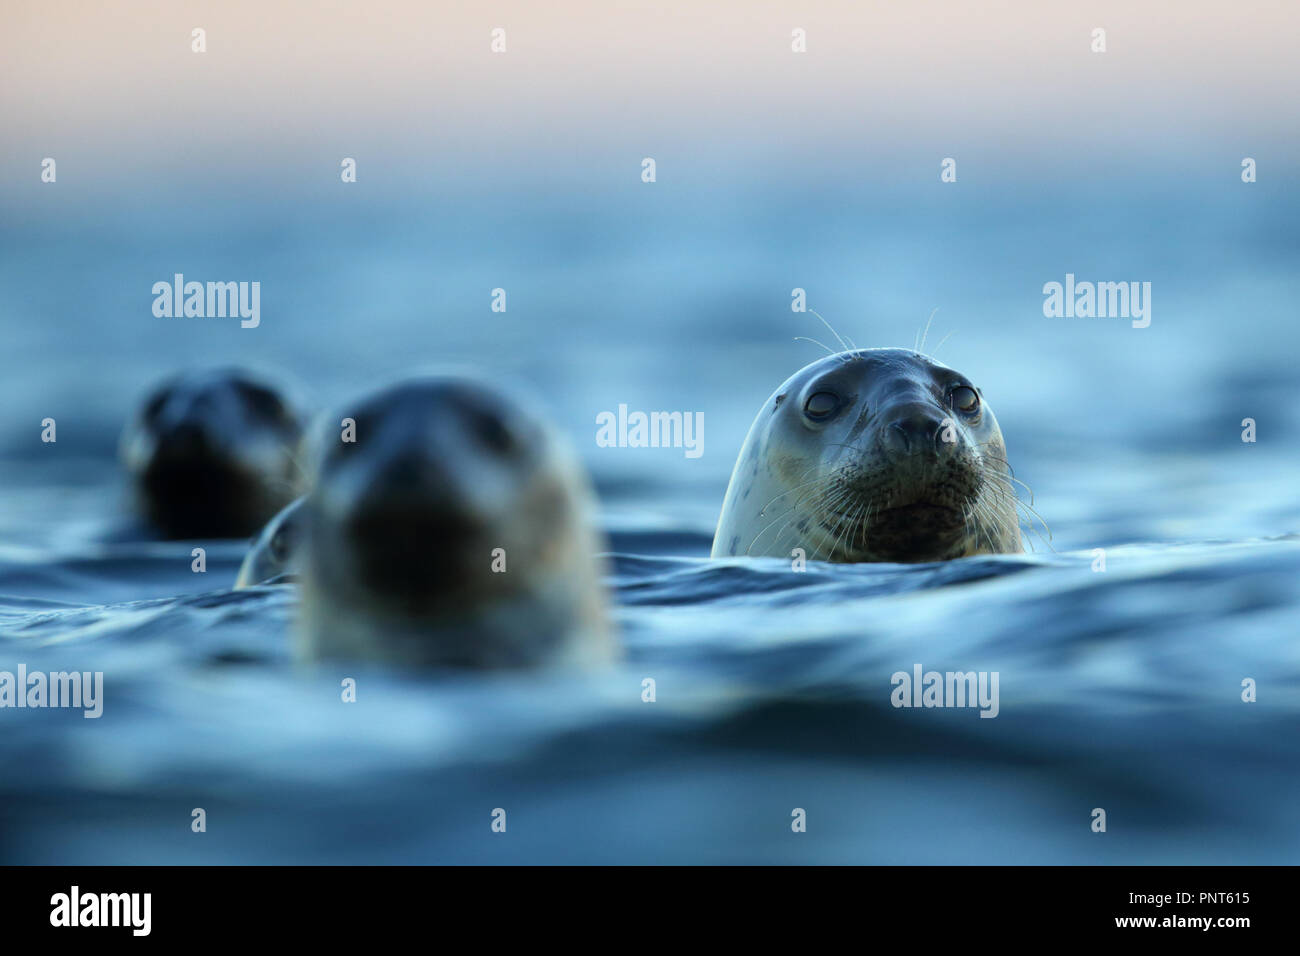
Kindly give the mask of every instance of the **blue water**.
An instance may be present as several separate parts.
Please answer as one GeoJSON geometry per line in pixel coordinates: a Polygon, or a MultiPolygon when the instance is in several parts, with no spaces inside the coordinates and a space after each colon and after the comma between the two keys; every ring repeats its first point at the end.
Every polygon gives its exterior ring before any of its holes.
{"type": "Polygon", "coordinates": [[[1184,182],[1136,190],[1074,184],[935,195],[932,186],[835,193],[805,182],[746,188],[721,174],[693,185],[542,199],[533,194],[241,198],[208,188],[202,200],[157,197],[86,206],[13,200],[0,220],[0,669],[104,671],[104,716],[86,721],[78,711],[0,710],[0,856],[16,863],[467,862],[1288,863],[1300,857],[1300,500],[1296,496],[1297,200],[1285,185],[1184,182]],[[231,592],[245,542],[154,542],[132,532],[114,446],[122,422],[149,383],[179,367],[233,360],[280,374],[315,408],[418,366],[469,366],[535,393],[590,465],[601,497],[623,661],[593,676],[405,674],[342,664],[304,671],[291,664],[287,635],[297,596],[289,584],[231,592]],[[735,455],[756,409],[779,382],[820,353],[793,336],[829,334],[788,307],[793,286],[857,345],[909,345],[936,307],[929,347],[980,384],[1002,423],[1011,459],[1051,530],[1029,553],[929,565],[832,566],[707,559],[712,529],[735,455]],[[193,279],[261,280],[263,326],[152,317],[150,285],[180,270],[193,279]],[[1083,278],[1153,282],[1153,324],[1043,318],[1041,286],[1069,272],[1083,278]],[[595,447],[595,415],[617,407],[704,412],[706,453],[595,447]],[[1000,713],[891,707],[892,673],[924,669],[999,672],[1000,713]],[[342,678],[358,679],[358,702],[340,703],[342,678]],[[41,444],[39,421],[57,419],[58,442],[41,444]],[[208,548],[207,573],[192,573],[190,549],[208,548]],[[508,289],[508,312],[488,311],[494,287],[508,289]],[[1241,419],[1257,419],[1258,442],[1241,442],[1241,419]],[[190,832],[193,808],[207,810],[207,833],[190,832]],[[807,810],[807,833],[791,832],[793,809],[807,810]],[[1091,832],[1092,809],[1106,809],[1107,832],[1091,832]],[[491,832],[493,809],[506,809],[507,832],[491,832]],[[1244,678],[1256,681],[1258,701],[1241,701],[1244,678]],[[643,679],[655,679],[656,701],[642,701],[643,679]]]}

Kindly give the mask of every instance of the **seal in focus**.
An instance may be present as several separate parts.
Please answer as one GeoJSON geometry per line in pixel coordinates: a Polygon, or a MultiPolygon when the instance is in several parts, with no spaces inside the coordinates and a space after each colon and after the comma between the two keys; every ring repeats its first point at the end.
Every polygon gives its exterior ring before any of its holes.
{"type": "Polygon", "coordinates": [[[805,367],[780,386],[759,412],[742,447],[726,493],[711,555],[789,556],[799,548],[807,559],[837,562],[929,562],[973,555],[1022,552],[1017,506],[1004,440],[995,416],[978,389],[966,376],[923,354],[905,349],[862,349],[830,355],[805,367]]]}

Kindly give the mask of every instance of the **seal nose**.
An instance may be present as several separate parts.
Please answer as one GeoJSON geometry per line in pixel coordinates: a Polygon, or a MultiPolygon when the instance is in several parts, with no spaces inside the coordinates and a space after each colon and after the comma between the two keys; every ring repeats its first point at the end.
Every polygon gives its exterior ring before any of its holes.
{"type": "Polygon", "coordinates": [[[943,417],[938,410],[928,406],[912,405],[898,410],[881,428],[880,441],[887,454],[896,459],[923,454],[941,457],[951,454],[956,443],[951,441],[944,441],[943,417]]]}
{"type": "Polygon", "coordinates": [[[204,456],[212,450],[210,437],[206,429],[196,422],[186,419],[169,428],[160,435],[159,445],[165,455],[176,457],[204,456]]]}
{"type": "Polygon", "coordinates": [[[350,507],[352,518],[367,523],[376,522],[389,525],[388,534],[400,534],[403,527],[421,526],[424,531],[434,529],[449,533],[466,533],[478,524],[478,496],[465,477],[449,464],[423,452],[404,452],[374,463],[375,467],[364,472],[350,507]]]}
{"type": "Polygon", "coordinates": [[[458,490],[450,480],[451,476],[432,458],[423,454],[407,452],[375,463],[375,467],[367,474],[367,484],[358,502],[360,508],[383,508],[395,505],[405,508],[418,507],[426,509],[451,506],[457,497],[458,490]]]}

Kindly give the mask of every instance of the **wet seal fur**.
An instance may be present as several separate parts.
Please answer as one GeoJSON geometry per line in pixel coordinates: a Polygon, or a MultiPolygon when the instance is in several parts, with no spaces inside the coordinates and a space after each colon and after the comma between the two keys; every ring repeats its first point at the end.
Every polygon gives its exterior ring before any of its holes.
{"type": "Polygon", "coordinates": [[[977,387],[960,373],[919,352],[903,349],[859,349],[826,356],[799,371],[776,390],[757,416],[742,447],[726,493],[711,555],[790,556],[800,548],[805,558],[839,562],[929,562],[982,554],[1023,552],[1017,506],[1004,440],[995,416],[977,387]]]}
{"type": "Polygon", "coordinates": [[[315,435],[308,457],[311,489],[303,504],[298,652],[300,658],[371,660],[406,667],[523,668],[552,664],[584,667],[607,662],[615,655],[602,580],[602,539],[595,529],[593,498],[586,475],[567,443],[542,420],[494,388],[474,380],[439,376],[405,381],[341,408],[315,435]],[[340,421],[355,420],[355,442],[341,441],[340,421]]]}
{"type": "Polygon", "coordinates": [[[179,374],[156,387],[124,430],[120,444],[121,459],[132,483],[138,509],[153,528],[167,538],[242,537],[252,534],[302,491],[296,462],[304,421],[286,396],[272,384],[242,369],[213,369],[179,374]]]}

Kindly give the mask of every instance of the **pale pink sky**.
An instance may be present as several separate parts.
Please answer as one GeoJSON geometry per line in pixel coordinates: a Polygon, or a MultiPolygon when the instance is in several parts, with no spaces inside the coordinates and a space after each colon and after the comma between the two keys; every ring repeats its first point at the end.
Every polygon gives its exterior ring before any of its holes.
{"type": "Polygon", "coordinates": [[[389,153],[417,161],[491,161],[512,150],[650,155],[713,146],[816,149],[841,159],[895,148],[1013,150],[1081,155],[1221,145],[1228,155],[1269,145],[1294,150],[1296,89],[1294,61],[1300,6],[1295,0],[1067,2],[1052,0],[992,3],[957,0],[854,0],[799,3],[772,0],[435,2],[230,0],[49,1],[7,5],[0,17],[0,162],[26,164],[30,153],[86,150],[98,157],[165,169],[180,161],[240,165],[267,155],[389,153]],[[492,27],[506,29],[509,53],[494,56],[488,48],[492,27]],[[1089,51],[1091,29],[1105,27],[1109,51],[1101,56],[1089,51]],[[207,29],[207,53],[190,52],[190,30],[207,29]],[[808,53],[790,52],[791,29],[807,30],[808,53]]]}

